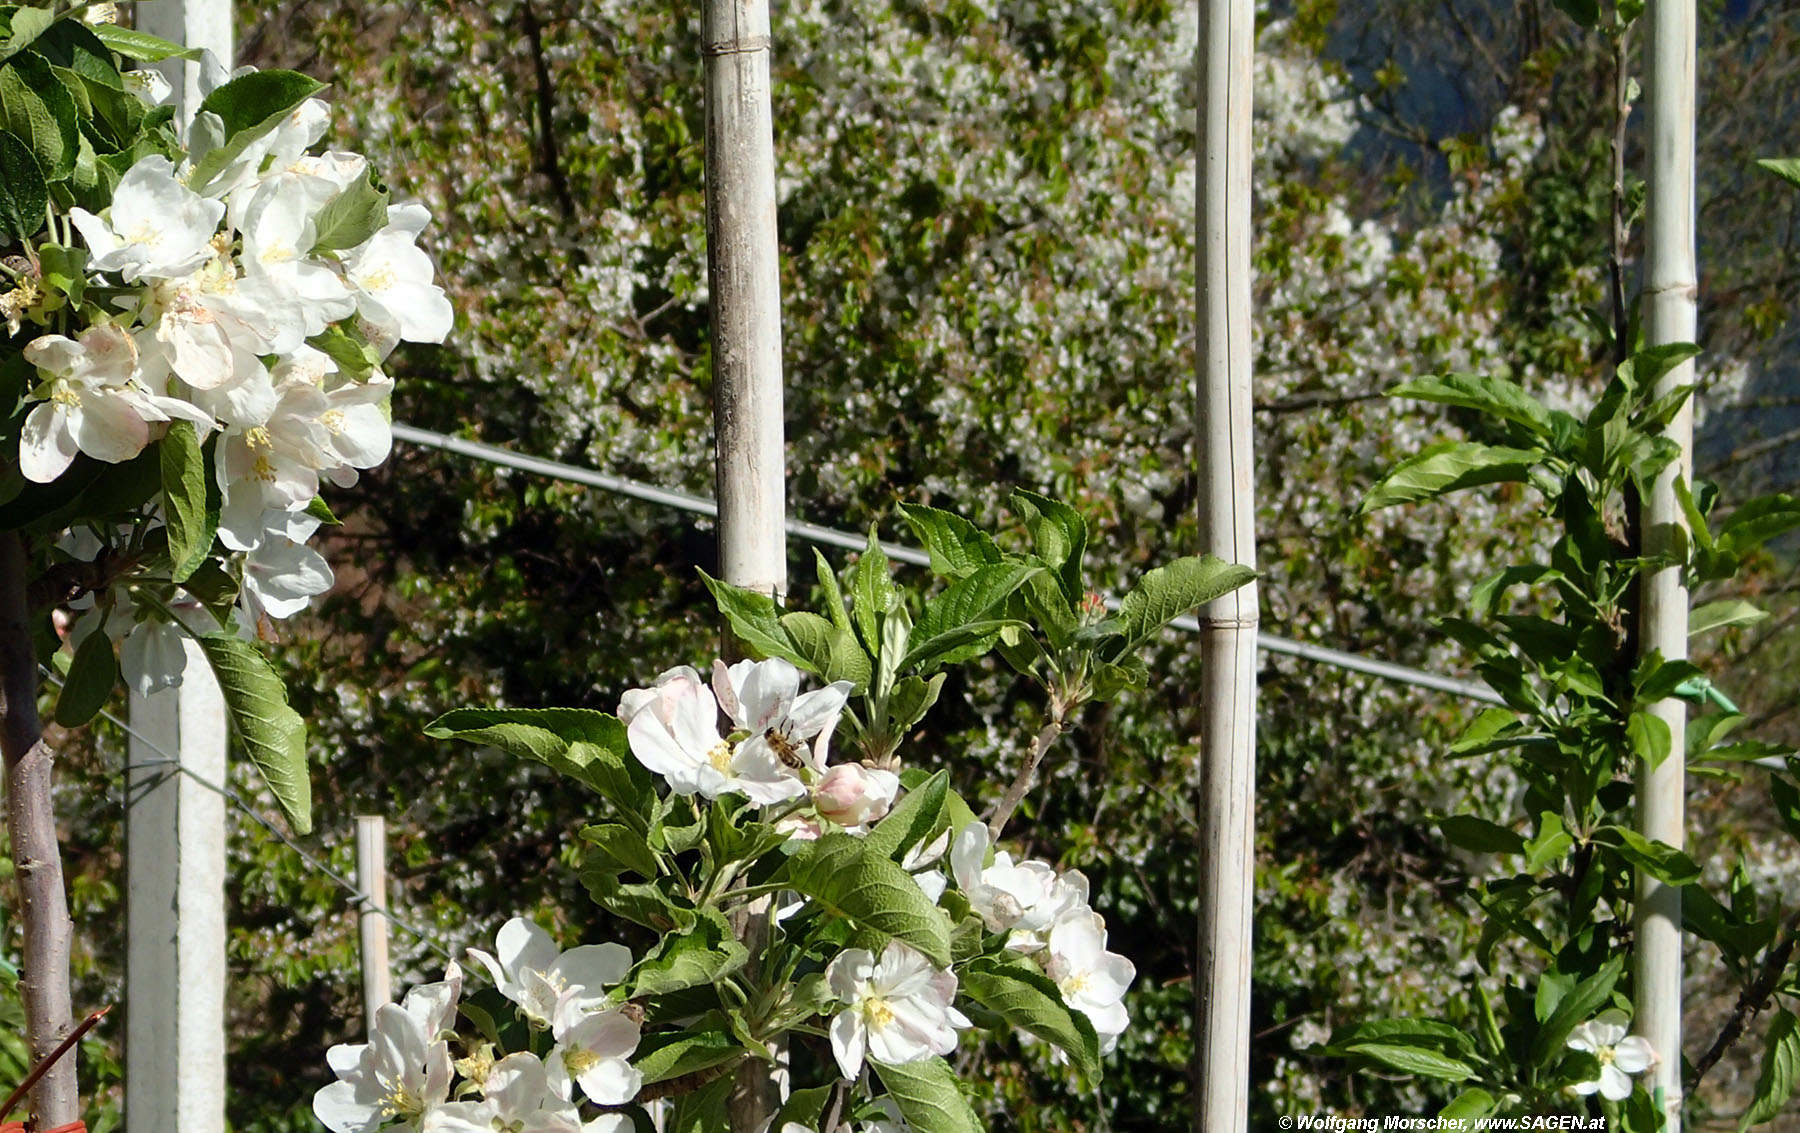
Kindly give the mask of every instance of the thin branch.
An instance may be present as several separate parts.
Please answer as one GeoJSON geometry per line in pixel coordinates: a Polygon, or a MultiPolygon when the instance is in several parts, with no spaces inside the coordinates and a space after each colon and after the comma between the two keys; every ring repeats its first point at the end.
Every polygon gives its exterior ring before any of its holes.
{"type": "Polygon", "coordinates": [[[1629,314],[1626,306],[1624,276],[1624,259],[1629,239],[1629,231],[1625,214],[1625,160],[1630,104],[1628,100],[1628,28],[1620,28],[1614,42],[1614,131],[1611,150],[1612,164],[1611,208],[1611,254],[1609,260],[1609,278],[1614,325],[1614,363],[1623,364],[1630,355],[1629,314]]]}
{"type": "Polygon", "coordinates": [[[1800,929],[1800,911],[1791,915],[1784,923],[1776,943],[1766,954],[1755,978],[1740,995],[1732,1014],[1709,1049],[1694,1065],[1693,1075],[1686,1088],[1690,1094],[1696,1090],[1701,1079],[1740,1038],[1748,1024],[1769,1000],[1786,969],[1797,942],[1796,931],[1800,929]]]}
{"type": "Polygon", "coordinates": [[[1384,390],[1352,394],[1327,394],[1303,395],[1272,402],[1265,402],[1254,405],[1254,412],[1266,414],[1281,414],[1305,411],[1320,408],[1333,408],[1367,401],[1384,399],[1388,396],[1384,390]]]}
{"type": "Polygon", "coordinates": [[[553,87],[542,39],[542,31],[531,3],[527,0],[520,9],[523,27],[530,48],[535,84],[535,99],[537,116],[539,120],[539,162],[541,171],[549,180],[564,219],[575,220],[576,207],[566,178],[560,167],[553,117],[554,106],[553,87]]]}
{"type": "Polygon", "coordinates": [[[1006,824],[1033,783],[1037,769],[1048,750],[1062,732],[1064,727],[1061,704],[1053,704],[1051,718],[1038,733],[1025,762],[1002,798],[990,814],[988,821],[991,838],[997,841],[1006,824]]]}

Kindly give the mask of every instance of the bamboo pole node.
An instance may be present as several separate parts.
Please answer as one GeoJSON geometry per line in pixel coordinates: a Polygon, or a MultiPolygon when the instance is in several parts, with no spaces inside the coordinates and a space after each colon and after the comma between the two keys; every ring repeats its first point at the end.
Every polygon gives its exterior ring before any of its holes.
{"type": "Polygon", "coordinates": [[[714,42],[703,43],[701,48],[703,55],[717,57],[738,54],[750,54],[770,51],[772,44],[772,37],[768,35],[750,35],[714,42]]]}

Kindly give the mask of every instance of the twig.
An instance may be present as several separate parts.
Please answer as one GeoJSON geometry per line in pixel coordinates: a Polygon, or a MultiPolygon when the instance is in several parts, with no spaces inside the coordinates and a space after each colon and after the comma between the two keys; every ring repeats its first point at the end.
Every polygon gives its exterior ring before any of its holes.
{"type": "Polygon", "coordinates": [[[1766,1003],[1786,969],[1797,942],[1796,931],[1800,929],[1800,912],[1795,912],[1785,921],[1777,941],[1766,955],[1756,977],[1740,995],[1732,1014],[1709,1049],[1694,1065],[1693,1075],[1686,1087],[1691,1095],[1705,1075],[1740,1037],[1748,1024],[1766,1003]]]}
{"type": "Polygon", "coordinates": [[[1623,364],[1630,355],[1629,320],[1624,291],[1624,258],[1629,237],[1625,211],[1625,154],[1630,106],[1628,99],[1628,28],[1619,28],[1614,47],[1614,134],[1612,142],[1612,181],[1611,200],[1612,248],[1609,263],[1609,272],[1615,336],[1613,356],[1615,364],[1623,364]]]}
{"type": "Polygon", "coordinates": [[[991,838],[997,840],[1009,819],[1031,786],[1037,769],[1048,750],[1062,732],[1064,725],[1061,705],[1053,703],[1051,719],[1039,732],[1024,764],[1003,797],[990,814],[988,821],[991,838]]]}
{"type": "Polygon", "coordinates": [[[37,1082],[61,1057],[81,1040],[111,1009],[110,1004],[91,1013],[46,1057],[37,1064],[20,1084],[0,1105],[0,1121],[4,1119],[37,1082]]]}

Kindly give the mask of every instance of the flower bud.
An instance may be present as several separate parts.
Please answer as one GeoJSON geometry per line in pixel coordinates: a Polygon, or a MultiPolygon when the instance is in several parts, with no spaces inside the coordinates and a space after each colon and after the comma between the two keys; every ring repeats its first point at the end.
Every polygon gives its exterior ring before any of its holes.
{"type": "Polygon", "coordinates": [[[899,778],[890,772],[866,768],[859,764],[839,764],[829,769],[814,790],[814,801],[819,816],[847,827],[861,826],[878,820],[889,812],[899,792],[899,778]]]}

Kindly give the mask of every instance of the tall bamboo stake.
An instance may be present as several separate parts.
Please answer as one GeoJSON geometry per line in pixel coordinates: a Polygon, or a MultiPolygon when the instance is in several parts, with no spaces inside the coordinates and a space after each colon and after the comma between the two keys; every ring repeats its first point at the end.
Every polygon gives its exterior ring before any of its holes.
{"type": "MultiPolygon", "coordinates": [[[[7,819],[23,928],[23,961],[20,988],[26,1019],[26,1036],[34,1063],[50,1055],[73,1029],[69,965],[72,934],[51,789],[54,754],[43,740],[36,702],[40,682],[26,596],[30,575],[23,536],[11,530],[0,535],[0,749],[4,756],[7,819]]],[[[71,1050],[41,1077],[30,1093],[38,1128],[52,1128],[80,1118],[76,1076],[76,1052],[71,1050]]]]}
{"type": "MultiPolygon", "coordinates": [[[[706,0],[703,15],[707,126],[705,161],[720,567],[724,580],[781,598],[786,590],[785,500],[779,270],[770,75],[770,20],[767,0],[706,0]]],[[[762,1133],[780,1105],[779,1084],[762,1061],[748,1058],[738,1072],[729,1102],[732,1133],[762,1133]]],[[[743,930],[753,958],[759,954],[767,934],[768,902],[764,899],[748,909],[743,930]]]]}
{"type": "Polygon", "coordinates": [[[356,883],[361,895],[358,916],[360,955],[366,1028],[372,1032],[378,1008],[392,1002],[389,959],[388,894],[386,875],[386,848],[385,817],[380,815],[356,816],[356,883]]]}
{"type": "MultiPolygon", "coordinates": [[[[1695,338],[1697,282],[1694,191],[1695,10],[1693,0],[1649,0],[1647,91],[1648,149],[1644,315],[1646,345],[1691,342],[1695,338]]],[[[1647,1039],[1661,1060],[1651,1078],[1668,1118],[1667,1133],[1679,1133],[1681,1098],[1681,890],[1639,873],[1635,958],[1636,1031],[1647,1039]]],[[[1645,836],[1679,847],[1684,841],[1685,764],[1683,703],[1671,697],[1651,707],[1669,727],[1674,749],[1657,768],[1639,768],[1638,826],[1645,836]]],[[[1641,649],[1658,650],[1667,659],[1687,656],[1688,598],[1680,567],[1668,567],[1644,579],[1641,649]]],[[[1682,459],[1658,478],[1642,509],[1646,552],[1675,551],[1685,544],[1685,520],[1674,491],[1675,475],[1692,476],[1692,417],[1685,407],[1666,431],[1682,448],[1682,459]]],[[[1694,381],[1691,360],[1664,377],[1658,394],[1694,381]]]]}
{"type": "MultiPolygon", "coordinates": [[[[1201,0],[1197,245],[1200,490],[1200,527],[1204,550],[1232,562],[1254,565],[1254,508],[1251,419],[1251,314],[1250,291],[1252,64],[1255,7],[1247,0],[1201,0]]],[[[1194,1127],[1198,1133],[1242,1133],[1248,1115],[1256,679],[1257,590],[1250,584],[1202,608],[1201,783],[1198,875],[1201,880],[1197,934],[1194,1021],[1194,1127]]]]}

